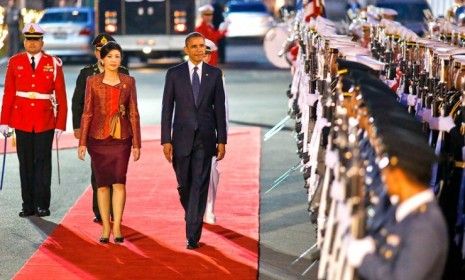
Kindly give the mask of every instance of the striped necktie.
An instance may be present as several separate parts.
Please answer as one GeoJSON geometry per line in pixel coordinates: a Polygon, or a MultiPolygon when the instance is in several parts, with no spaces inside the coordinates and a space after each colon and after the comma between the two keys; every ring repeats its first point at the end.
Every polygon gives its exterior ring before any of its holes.
{"type": "Polygon", "coordinates": [[[200,90],[200,80],[197,70],[198,72],[198,67],[196,66],[195,65],[194,70],[192,77],[192,85],[194,101],[196,106],[198,106],[198,101],[200,90]]]}

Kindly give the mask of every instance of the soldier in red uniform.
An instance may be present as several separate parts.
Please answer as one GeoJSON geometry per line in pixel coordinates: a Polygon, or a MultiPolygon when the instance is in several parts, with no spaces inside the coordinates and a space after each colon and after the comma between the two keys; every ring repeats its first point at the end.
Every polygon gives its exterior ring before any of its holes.
{"type": "MultiPolygon", "coordinates": [[[[200,33],[206,38],[210,40],[216,44],[214,45],[218,45],[220,39],[225,37],[227,25],[223,25],[223,29],[216,30],[213,25],[213,14],[214,10],[213,6],[209,5],[205,5],[201,7],[200,6],[199,10],[202,20],[200,25],[196,27],[195,31],[200,33]]],[[[211,52],[211,59],[209,63],[210,65],[217,66],[218,62],[218,55],[217,51],[211,52]]]]}
{"type": "Polygon", "coordinates": [[[10,58],[6,74],[0,122],[0,133],[6,134],[10,127],[15,129],[17,150],[20,169],[21,188],[23,204],[19,217],[27,217],[35,214],[40,217],[50,215],[51,152],[54,135],[58,137],[66,128],[67,104],[65,84],[61,61],[57,58],[49,55],[42,51],[43,43],[43,31],[38,24],[32,23],[26,25],[23,31],[25,52],[19,53],[10,58]]]}

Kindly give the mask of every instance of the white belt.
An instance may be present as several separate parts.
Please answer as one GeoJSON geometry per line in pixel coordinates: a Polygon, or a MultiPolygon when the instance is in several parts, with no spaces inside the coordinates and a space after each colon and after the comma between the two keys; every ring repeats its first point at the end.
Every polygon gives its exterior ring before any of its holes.
{"type": "Polygon", "coordinates": [[[17,96],[30,99],[38,99],[49,100],[51,96],[51,94],[46,94],[35,92],[29,92],[17,91],[16,93],[16,97],[17,96]]]}

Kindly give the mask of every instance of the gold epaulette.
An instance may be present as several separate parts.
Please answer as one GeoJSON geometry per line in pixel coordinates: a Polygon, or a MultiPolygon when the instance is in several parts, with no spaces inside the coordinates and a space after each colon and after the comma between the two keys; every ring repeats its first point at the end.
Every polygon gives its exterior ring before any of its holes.
{"type": "Polygon", "coordinates": [[[451,116],[454,120],[454,118],[456,115],[461,104],[461,100],[457,101],[457,103],[455,103],[450,112],[449,116],[451,116]]]}

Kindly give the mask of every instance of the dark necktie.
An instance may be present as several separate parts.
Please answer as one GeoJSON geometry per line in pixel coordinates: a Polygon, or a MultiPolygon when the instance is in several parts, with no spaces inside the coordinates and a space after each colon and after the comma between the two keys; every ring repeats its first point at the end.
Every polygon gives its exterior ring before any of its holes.
{"type": "Polygon", "coordinates": [[[31,66],[34,71],[35,69],[35,58],[33,55],[31,58],[32,63],[31,61],[31,66]]]}
{"type": "Polygon", "coordinates": [[[198,68],[196,65],[194,68],[194,71],[192,77],[192,85],[194,101],[196,106],[198,105],[198,100],[200,89],[200,81],[199,76],[197,72],[198,68]]]}

